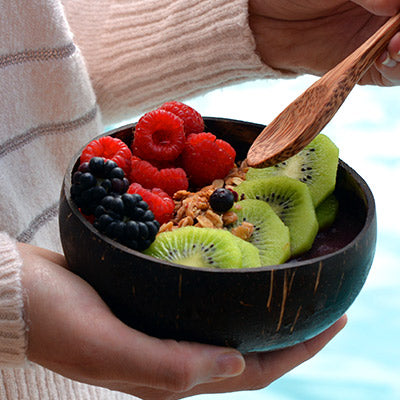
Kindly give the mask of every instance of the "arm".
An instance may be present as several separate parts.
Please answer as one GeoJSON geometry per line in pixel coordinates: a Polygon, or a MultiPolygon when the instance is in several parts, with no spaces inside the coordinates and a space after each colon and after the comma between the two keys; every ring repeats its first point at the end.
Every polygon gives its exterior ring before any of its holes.
{"type": "MultiPolygon", "coordinates": [[[[321,2],[310,0],[304,0],[293,5],[292,1],[236,0],[230,2],[206,0],[194,2],[189,6],[185,0],[178,0],[165,4],[151,0],[117,4],[110,0],[103,0],[95,5],[89,0],[64,0],[65,8],[72,30],[86,60],[89,71],[106,123],[133,117],[133,113],[140,113],[173,98],[185,98],[203,93],[217,87],[251,79],[289,77],[307,73],[321,75],[348,55],[381,26],[388,17],[400,9],[400,0],[360,0],[356,1],[334,0],[321,2]]],[[[390,86],[400,83],[400,68],[394,61],[400,60],[400,33],[392,39],[387,52],[365,76],[360,83],[390,86]]]]}
{"type": "MultiPolygon", "coordinates": [[[[363,0],[353,1],[334,0],[319,2],[308,0],[296,2],[296,6],[291,5],[289,1],[280,1],[250,0],[249,5],[250,13],[249,22],[255,37],[258,52],[265,63],[278,70],[296,74],[310,73],[320,76],[333,67],[348,55],[370,36],[392,15],[400,10],[400,0],[383,1],[377,0],[363,0]]],[[[360,83],[390,86],[400,84],[400,32],[392,38],[387,50],[363,78],[360,83]]]]}

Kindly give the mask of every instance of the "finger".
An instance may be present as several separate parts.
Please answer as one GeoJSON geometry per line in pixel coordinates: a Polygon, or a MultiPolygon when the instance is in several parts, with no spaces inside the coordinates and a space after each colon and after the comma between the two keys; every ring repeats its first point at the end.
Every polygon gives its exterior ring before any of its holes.
{"type": "Polygon", "coordinates": [[[238,351],[228,348],[185,342],[179,342],[172,340],[161,340],[151,337],[127,327],[118,321],[113,329],[103,333],[104,342],[109,342],[109,351],[106,357],[108,362],[107,375],[108,379],[128,382],[177,393],[185,392],[200,384],[212,381],[217,378],[226,378],[240,375],[246,366],[242,355],[238,351]]]}
{"type": "Polygon", "coordinates": [[[274,381],[282,376],[289,371],[312,357],[317,353],[339,332],[343,329],[347,321],[347,317],[343,316],[329,328],[317,336],[305,342],[286,349],[270,352],[249,354],[245,356],[246,364],[246,369],[241,375],[224,381],[198,386],[190,394],[209,393],[214,393],[243,390],[251,390],[264,388],[274,381]]]}
{"type": "Polygon", "coordinates": [[[375,64],[376,69],[380,73],[381,85],[388,86],[400,85],[400,31],[392,39],[389,44],[387,48],[383,53],[377,60],[375,64]]]}
{"type": "Polygon", "coordinates": [[[395,60],[396,62],[400,62],[400,32],[394,35],[394,36],[391,40],[388,45],[388,49],[387,50],[391,59],[395,60]]]}

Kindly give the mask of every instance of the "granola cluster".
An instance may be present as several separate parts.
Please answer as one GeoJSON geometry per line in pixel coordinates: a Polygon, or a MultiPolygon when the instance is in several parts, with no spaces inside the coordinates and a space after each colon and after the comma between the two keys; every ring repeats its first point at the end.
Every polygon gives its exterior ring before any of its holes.
{"type": "MultiPolygon", "coordinates": [[[[240,166],[235,166],[224,179],[218,179],[213,181],[211,185],[207,186],[196,192],[192,192],[185,190],[181,190],[176,192],[173,197],[175,204],[174,214],[172,219],[160,227],[159,233],[176,229],[181,227],[188,226],[222,229],[236,222],[237,220],[237,215],[234,211],[229,211],[222,213],[218,213],[213,210],[209,203],[209,199],[212,193],[217,189],[223,187],[234,191],[236,186],[240,184],[245,178],[248,168],[244,161],[240,166]]],[[[254,229],[253,225],[244,221],[242,224],[232,229],[232,233],[245,240],[249,239],[254,229]]]]}

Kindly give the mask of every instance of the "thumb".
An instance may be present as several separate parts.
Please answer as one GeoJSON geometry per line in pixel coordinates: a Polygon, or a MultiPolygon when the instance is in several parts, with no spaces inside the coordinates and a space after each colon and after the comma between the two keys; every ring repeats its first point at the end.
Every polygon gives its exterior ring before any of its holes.
{"type": "Polygon", "coordinates": [[[172,340],[161,340],[144,334],[128,327],[121,323],[116,335],[115,330],[113,335],[116,339],[110,346],[109,360],[113,363],[113,369],[116,374],[115,379],[119,380],[123,379],[129,382],[134,382],[139,385],[175,392],[185,392],[199,384],[239,375],[243,372],[245,365],[244,357],[237,351],[233,349],[188,342],[179,342],[172,340]]]}

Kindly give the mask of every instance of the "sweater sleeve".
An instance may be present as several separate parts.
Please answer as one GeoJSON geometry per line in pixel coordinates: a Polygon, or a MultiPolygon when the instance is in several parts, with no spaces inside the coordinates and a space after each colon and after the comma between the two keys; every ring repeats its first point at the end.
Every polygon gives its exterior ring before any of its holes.
{"type": "Polygon", "coordinates": [[[26,358],[26,328],[23,316],[23,295],[20,277],[22,262],[17,251],[15,241],[8,236],[7,234],[0,232],[0,367],[10,367],[21,366],[26,358]]]}
{"type": "Polygon", "coordinates": [[[250,79],[273,77],[281,77],[280,73],[265,65],[256,53],[255,42],[248,23],[248,0],[242,0],[142,0],[102,0],[94,2],[90,0],[63,0],[64,5],[70,26],[85,58],[93,85],[106,123],[118,122],[138,114],[167,100],[188,98],[222,86],[250,79]]]}

